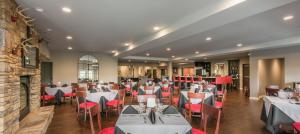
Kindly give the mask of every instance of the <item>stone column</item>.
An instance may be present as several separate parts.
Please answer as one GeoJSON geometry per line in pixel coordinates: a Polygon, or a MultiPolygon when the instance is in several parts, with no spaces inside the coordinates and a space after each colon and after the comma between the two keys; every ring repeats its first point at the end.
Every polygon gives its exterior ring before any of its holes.
{"type": "Polygon", "coordinates": [[[168,74],[169,80],[172,80],[173,72],[173,70],[172,61],[169,61],[168,64],[168,74]]]}

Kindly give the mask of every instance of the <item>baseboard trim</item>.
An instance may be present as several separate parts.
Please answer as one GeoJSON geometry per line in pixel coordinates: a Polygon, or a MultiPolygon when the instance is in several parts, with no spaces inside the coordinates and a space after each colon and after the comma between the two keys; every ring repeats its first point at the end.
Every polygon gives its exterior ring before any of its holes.
{"type": "Polygon", "coordinates": [[[249,97],[250,100],[259,100],[259,98],[257,97],[249,97]]]}

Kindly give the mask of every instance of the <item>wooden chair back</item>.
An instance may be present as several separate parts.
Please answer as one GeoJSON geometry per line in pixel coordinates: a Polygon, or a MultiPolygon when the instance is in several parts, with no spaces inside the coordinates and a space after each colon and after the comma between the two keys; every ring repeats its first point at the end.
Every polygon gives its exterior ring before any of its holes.
{"type": "Polygon", "coordinates": [[[207,132],[207,124],[209,119],[217,120],[216,121],[216,126],[214,132],[214,134],[219,134],[220,119],[221,115],[221,110],[209,105],[205,104],[203,104],[202,110],[201,127],[206,134],[207,132]]]}
{"type": "MultiPolygon", "coordinates": [[[[118,99],[124,103],[125,103],[125,97],[126,93],[125,90],[118,90],[118,99]]],[[[118,102],[119,102],[119,101],[118,100],[118,102]]]]}
{"type": "Polygon", "coordinates": [[[91,108],[90,109],[88,115],[89,113],[90,125],[92,134],[97,134],[95,131],[93,119],[94,115],[95,116],[97,117],[97,121],[99,130],[101,130],[101,124],[102,126],[101,121],[101,116],[100,114],[101,110],[100,105],[97,105],[91,108]]]}
{"type": "Polygon", "coordinates": [[[279,88],[267,87],[266,90],[266,95],[269,96],[278,96],[278,94],[279,88]]]}
{"type": "MultiPolygon", "coordinates": [[[[189,108],[189,112],[191,112],[191,107],[192,103],[191,100],[193,99],[197,99],[201,100],[200,103],[202,106],[205,98],[205,93],[198,93],[188,92],[188,100],[189,108]]],[[[200,112],[202,110],[201,108],[200,112]]]]}

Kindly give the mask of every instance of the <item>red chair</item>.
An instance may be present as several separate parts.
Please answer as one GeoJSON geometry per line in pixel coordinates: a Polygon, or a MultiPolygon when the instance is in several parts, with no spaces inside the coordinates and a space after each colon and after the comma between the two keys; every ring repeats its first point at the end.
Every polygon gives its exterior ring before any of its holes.
{"type": "Polygon", "coordinates": [[[222,110],[224,105],[224,103],[226,99],[227,94],[227,90],[225,88],[224,93],[222,96],[222,100],[220,101],[216,101],[215,103],[215,107],[222,110]]]}
{"type": "Polygon", "coordinates": [[[173,78],[173,82],[178,82],[180,80],[176,79],[176,76],[174,74],[172,80],[173,78]]]}
{"type": "Polygon", "coordinates": [[[295,133],[300,133],[300,122],[296,122],[292,124],[294,128],[295,133]]]}
{"type": "Polygon", "coordinates": [[[195,81],[194,76],[190,76],[190,79],[191,83],[195,83],[195,81]]]}
{"type": "Polygon", "coordinates": [[[64,103],[66,98],[70,98],[70,102],[72,105],[72,101],[73,99],[76,95],[75,91],[79,88],[76,86],[72,86],[72,92],[70,93],[65,93],[63,97],[64,97],[64,103]]]}
{"type": "Polygon", "coordinates": [[[124,105],[125,99],[125,90],[119,90],[118,93],[118,99],[112,100],[107,102],[106,105],[107,106],[106,113],[106,117],[108,117],[108,110],[113,110],[117,111],[118,115],[121,111],[121,109],[124,105]]]}
{"type": "Polygon", "coordinates": [[[193,128],[192,130],[192,134],[207,134],[207,124],[209,119],[213,119],[216,120],[216,126],[214,132],[214,134],[219,134],[220,118],[221,114],[221,110],[215,108],[206,104],[203,104],[202,111],[201,124],[200,122],[201,126],[199,127],[204,129],[202,130],[201,130],[193,128]]]}
{"type": "Polygon", "coordinates": [[[201,78],[203,77],[199,75],[198,77],[198,81],[202,81],[203,79],[201,78]]]}
{"type": "Polygon", "coordinates": [[[191,122],[191,120],[192,116],[197,117],[202,117],[198,115],[202,112],[203,101],[205,98],[205,93],[196,93],[188,92],[188,101],[185,105],[186,113],[185,111],[185,116],[187,119],[187,120],[191,122]],[[190,101],[193,99],[196,99],[201,100],[198,104],[194,104],[190,101]]]}
{"type": "Polygon", "coordinates": [[[87,92],[83,91],[80,90],[76,92],[77,109],[77,118],[79,118],[79,114],[82,112],[84,112],[84,121],[86,121],[86,117],[88,113],[90,113],[92,108],[97,106],[100,104],[92,102],[87,102],[86,99],[86,93],[87,92]]]}
{"type": "Polygon", "coordinates": [[[224,83],[225,85],[227,81],[226,77],[216,77],[216,81],[215,82],[216,86],[220,86],[221,88],[222,89],[218,89],[217,95],[223,95],[224,91],[223,92],[224,88],[223,85],[224,87],[224,83]]]}
{"type": "Polygon", "coordinates": [[[172,98],[171,99],[172,96],[170,87],[163,87],[162,90],[162,94],[161,92],[162,98],[162,100],[167,102],[168,104],[170,102],[172,98]]]}
{"type": "Polygon", "coordinates": [[[49,95],[46,94],[45,89],[47,86],[46,84],[42,84],[41,87],[41,94],[40,99],[42,102],[42,106],[46,105],[45,104],[45,103],[54,102],[55,98],[55,96],[49,95]]]}
{"type": "Polygon", "coordinates": [[[188,78],[185,74],[184,78],[184,82],[187,83],[191,83],[191,80],[189,79],[188,78]]]}

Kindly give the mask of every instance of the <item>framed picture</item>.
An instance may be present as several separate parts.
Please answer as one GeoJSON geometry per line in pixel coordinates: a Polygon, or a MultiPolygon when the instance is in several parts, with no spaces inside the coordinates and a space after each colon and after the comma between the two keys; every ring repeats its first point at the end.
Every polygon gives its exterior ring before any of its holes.
{"type": "MultiPolygon", "coordinates": [[[[35,47],[27,47],[25,52],[24,48],[23,50],[22,48],[22,59],[23,67],[28,68],[38,68],[39,62],[39,49],[35,47]]],[[[30,45],[32,45],[28,42],[25,42],[30,45]]]]}

